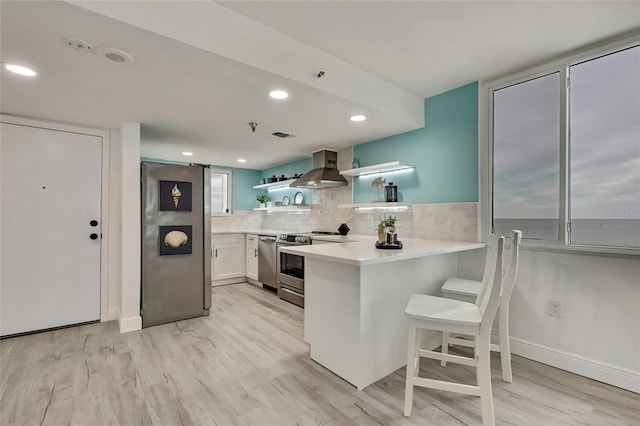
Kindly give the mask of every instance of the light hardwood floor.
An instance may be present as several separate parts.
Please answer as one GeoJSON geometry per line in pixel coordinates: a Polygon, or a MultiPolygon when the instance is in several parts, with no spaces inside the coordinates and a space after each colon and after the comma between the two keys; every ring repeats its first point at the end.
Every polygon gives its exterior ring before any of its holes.
{"type": "MultiPolygon", "coordinates": [[[[407,419],[402,415],[404,392],[404,367],[361,392],[308,358],[308,345],[303,342],[303,310],[279,299],[275,294],[247,283],[213,288],[212,315],[149,328],[121,335],[115,322],[94,324],[8,339],[0,341],[0,425],[274,425],[444,425],[481,424],[479,398],[416,388],[412,416],[407,419]]],[[[613,387],[515,356],[513,360],[514,383],[502,383],[499,356],[492,358],[492,375],[497,425],[640,425],[640,395],[613,387]]],[[[433,377],[457,377],[474,383],[473,369],[449,364],[443,368],[437,361],[425,360],[421,365],[422,375],[429,374],[433,377]]]]}

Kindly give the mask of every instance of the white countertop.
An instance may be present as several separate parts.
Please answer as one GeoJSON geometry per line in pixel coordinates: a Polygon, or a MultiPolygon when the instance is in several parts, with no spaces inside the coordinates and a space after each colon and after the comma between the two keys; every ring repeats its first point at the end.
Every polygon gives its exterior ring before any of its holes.
{"type": "Polygon", "coordinates": [[[403,248],[398,250],[375,249],[376,237],[352,235],[343,237],[333,236],[321,236],[324,241],[339,241],[335,244],[323,244],[317,245],[281,247],[280,250],[289,253],[296,254],[308,257],[355,265],[364,265],[382,263],[435,255],[458,252],[486,247],[485,243],[415,239],[402,238],[403,248]],[[334,238],[330,240],[325,237],[334,238]]]}
{"type": "Polygon", "coordinates": [[[261,235],[276,236],[282,234],[287,234],[309,236],[313,240],[333,241],[338,242],[356,241],[365,238],[374,238],[370,236],[352,235],[343,236],[337,235],[313,234],[309,231],[291,231],[267,229],[253,230],[241,229],[239,230],[216,230],[211,232],[212,235],[241,234],[261,235]]]}
{"type": "MultiPolygon", "coordinates": [[[[287,231],[277,230],[262,229],[258,230],[252,229],[249,230],[245,229],[241,229],[237,230],[223,230],[225,231],[216,230],[211,232],[212,235],[238,234],[264,235],[275,236],[280,234],[287,233],[287,231]]],[[[295,234],[300,234],[299,232],[295,234]]]]}

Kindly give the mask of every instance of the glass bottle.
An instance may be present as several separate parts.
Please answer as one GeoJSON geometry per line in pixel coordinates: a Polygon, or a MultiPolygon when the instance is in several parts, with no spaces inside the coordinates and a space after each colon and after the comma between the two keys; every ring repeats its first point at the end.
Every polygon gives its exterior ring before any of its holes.
{"type": "Polygon", "coordinates": [[[388,202],[398,202],[397,186],[392,184],[394,183],[393,182],[389,182],[389,183],[385,188],[385,201],[388,202]]]}

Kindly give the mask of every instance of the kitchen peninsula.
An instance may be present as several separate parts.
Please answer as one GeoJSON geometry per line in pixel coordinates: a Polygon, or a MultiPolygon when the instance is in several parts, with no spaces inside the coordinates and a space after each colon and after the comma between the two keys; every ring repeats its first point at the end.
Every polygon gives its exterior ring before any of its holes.
{"type": "MultiPolygon", "coordinates": [[[[351,236],[332,244],[301,246],[280,249],[286,252],[305,256],[305,300],[304,333],[305,339],[310,345],[311,358],[355,386],[360,390],[393,372],[406,364],[407,326],[404,310],[410,295],[414,293],[437,294],[442,283],[450,276],[458,276],[458,252],[484,248],[484,243],[407,239],[402,240],[404,246],[403,250],[381,250],[374,247],[376,238],[367,236],[351,236]]],[[[426,343],[438,346],[435,336],[426,336],[426,343]]]]}

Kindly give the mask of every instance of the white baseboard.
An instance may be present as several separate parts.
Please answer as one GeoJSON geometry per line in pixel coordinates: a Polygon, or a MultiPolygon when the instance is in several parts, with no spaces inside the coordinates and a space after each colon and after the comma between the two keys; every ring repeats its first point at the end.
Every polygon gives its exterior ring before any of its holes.
{"type": "Polygon", "coordinates": [[[107,321],[109,321],[118,320],[120,317],[120,311],[118,307],[111,307],[113,308],[109,308],[107,314],[107,321]]]}
{"type": "Polygon", "coordinates": [[[545,364],[583,376],[614,386],[634,392],[640,393],[640,372],[583,357],[548,347],[518,339],[510,338],[512,354],[518,355],[545,364]]]}
{"type": "Polygon", "coordinates": [[[255,285],[262,288],[263,286],[263,284],[262,283],[258,281],[247,277],[246,280],[248,282],[251,284],[255,285]]]}
{"type": "Polygon", "coordinates": [[[239,277],[235,278],[231,278],[212,281],[212,287],[231,284],[246,282],[248,278],[242,277],[239,277]]]}
{"type": "Polygon", "coordinates": [[[134,316],[136,317],[124,318],[119,319],[119,324],[120,332],[123,333],[140,330],[142,329],[142,320],[141,316],[134,316]]]}

